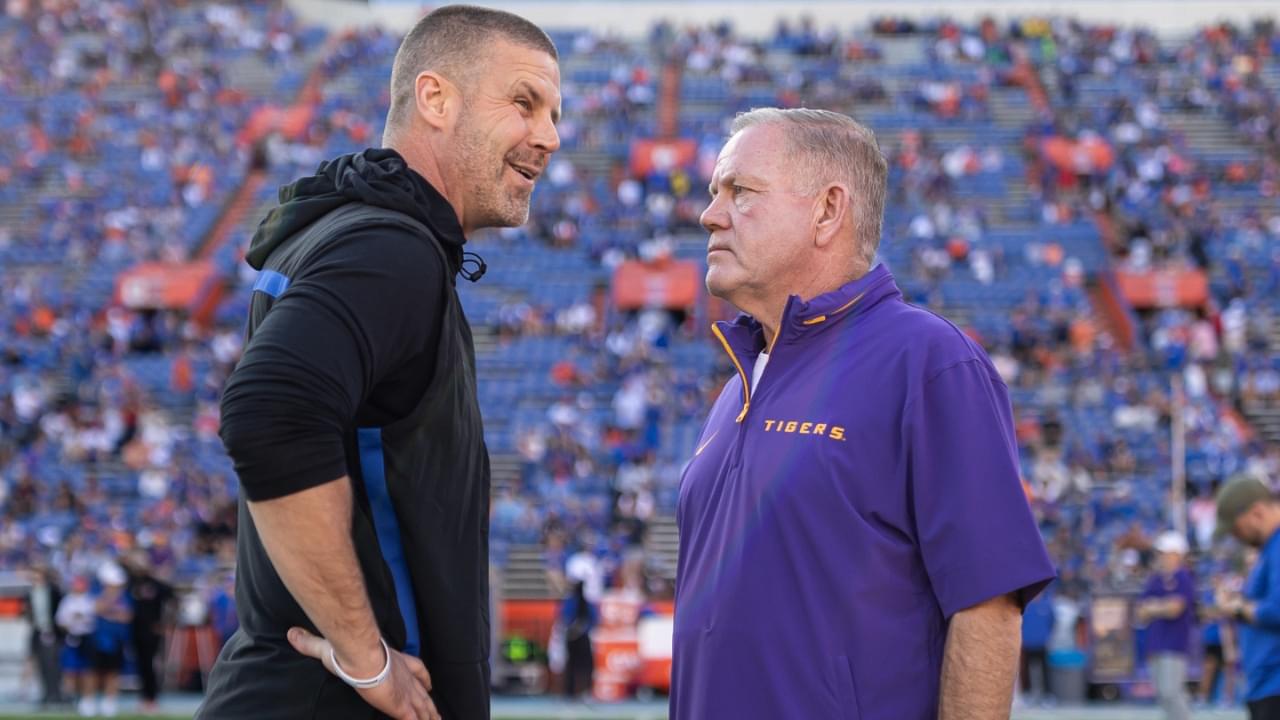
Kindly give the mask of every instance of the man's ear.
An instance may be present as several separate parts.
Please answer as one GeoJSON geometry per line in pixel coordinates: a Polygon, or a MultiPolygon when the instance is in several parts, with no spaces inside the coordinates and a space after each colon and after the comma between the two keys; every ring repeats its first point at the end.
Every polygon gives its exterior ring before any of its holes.
{"type": "Polygon", "coordinates": [[[461,97],[455,85],[438,73],[430,71],[423,71],[415,78],[415,105],[417,114],[428,126],[440,130],[447,130],[451,128],[456,118],[457,110],[461,103],[461,97]]]}
{"type": "Polygon", "coordinates": [[[849,189],[841,183],[830,183],[816,195],[813,214],[815,227],[815,244],[819,247],[825,247],[840,237],[845,224],[851,220],[852,210],[849,189]]]}

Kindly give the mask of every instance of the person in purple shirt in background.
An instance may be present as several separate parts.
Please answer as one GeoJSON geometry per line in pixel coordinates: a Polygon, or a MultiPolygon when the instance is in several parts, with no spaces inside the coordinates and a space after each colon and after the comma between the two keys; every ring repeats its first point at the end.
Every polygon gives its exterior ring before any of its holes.
{"type": "Polygon", "coordinates": [[[1157,552],[1156,571],[1148,581],[1136,610],[1138,624],[1149,624],[1147,635],[1147,656],[1156,691],[1157,700],[1169,720],[1190,720],[1190,705],[1186,688],[1189,650],[1195,615],[1196,598],[1193,578],[1183,564],[1189,547],[1186,538],[1176,531],[1168,531],[1159,536],[1153,546],[1157,552]]]}
{"type": "Polygon", "coordinates": [[[873,265],[883,222],[887,166],[872,132],[846,116],[828,111],[761,109],[739,116],[717,162],[702,223],[709,230],[707,288],[745,313],[735,321],[712,329],[737,371],[713,406],[681,481],[677,514],[680,542],[675,605],[671,715],[672,720],[826,719],[893,720],[1008,719],[1019,658],[1021,610],[1055,575],[1020,483],[1008,392],[985,353],[949,321],[906,303],[887,268],[873,265]]]}

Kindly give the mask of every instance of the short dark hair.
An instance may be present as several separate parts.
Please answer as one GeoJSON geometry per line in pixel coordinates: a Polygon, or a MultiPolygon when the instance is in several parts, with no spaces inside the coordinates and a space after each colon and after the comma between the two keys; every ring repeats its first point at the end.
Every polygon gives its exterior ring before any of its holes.
{"type": "Polygon", "coordinates": [[[414,104],[417,76],[426,69],[438,72],[454,83],[465,88],[473,71],[482,61],[493,39],[500,38],[521,46],[544,52],[558,61],[558,52],[548,35],[539,27],[526,19],[505,11],[468,5],[448,5],[431,12],[419,20],[403,39],[394,59],[390,83],[390,109],[387,122],[388,126],[401,124],[414,104]]]}

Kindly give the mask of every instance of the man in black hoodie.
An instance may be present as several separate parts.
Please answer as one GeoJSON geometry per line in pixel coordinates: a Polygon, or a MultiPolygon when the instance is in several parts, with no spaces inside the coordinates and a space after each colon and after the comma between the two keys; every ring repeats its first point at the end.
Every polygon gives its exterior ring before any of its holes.
{"type": "Polygon", "coordinates": [[[473,342],[453,285],[462,268],[465,234],[480,228],[519,225],[527,219],[534,182],[559,144],[556,128],[560,106],[558,56],[548,36],[532,24],[507,12],[455,5],[428,14],[406,36],[394,60],[384,148],[336,158],[280,192],[280,205],[263,220],[247,259],[258,270],[245,351],[223,394],[221,435],[236,468],[242,489],[238,532],[237,607],[241,627],[219,656],[198,718],[443,718],[465,720],[489,717],[487,525],[490,471],[476,395],[473,342]]]}

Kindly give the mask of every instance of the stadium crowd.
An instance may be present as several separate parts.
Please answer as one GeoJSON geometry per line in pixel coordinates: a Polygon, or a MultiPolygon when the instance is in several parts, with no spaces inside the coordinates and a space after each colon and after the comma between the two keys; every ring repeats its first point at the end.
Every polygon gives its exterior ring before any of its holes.
{"type": "MultiPolygon", "coordinates": [[[[670,597],[668,558],[645,551],[649,526],[674,509],[687,429],[696,427],[730,365],[706,347],[705,310],[628,312],[595,299],[621,262],[700,256],[699,214],[727,117],[755,105],[816,105],[868,116],[890,161],[890,215],[882,254],[910,298],[950,315],[983,342],[1012,392],[1026,487],[1061,578],[1028,612],[1024,636],[1030,659],[1046,669],[1035,688],[1052,692],[1049,667],[1090,645],[1077,631],[1094,596],[1140,592],[1153,571],[1154,541],[1169,524],[1174,375],[1184,387],[1191,568],[1202,592],[1240,581],[1239,549],[1214,541],[1213,491],[1232,475],[1280,480],[1280,444],[1247,426],[1245,408],[1280,405],[1280,361],[1272,335],[1280,290],[1280,114],[1275,83],[1280,34],[1273,25],[1204,27],[1187,45],[1165,45],[1152,33],[1059,20],[962,25],[885,20],[849,34],[782,22],[770,38],[743,38],[728,25],[680,28],[661,24],[639,41],[571,31],[555,35],[565,57],[563,145],[539,189],[528,226],[475,239],[501,283],[502,252],[526,246],[583,258],[587,273],[562,297],[515,286],[471,320],[493,330],[496,354],[517,353],[532,339],[551,339],[559,354],[537,382],[550,400],[515,416],[511,437],[491,448],[517,457],[518,474],[495,488],[491,524],[496,564],[515,546],[542,546],[552,592],[591,578],[590,602],[631,563],[642,563],[649,595],[670,597]],[[1129,311],[1131,350],[1099,308],[1095,289],[1112,270],[1203,269],[1211,281],[1202,306],[1129,311]],[[627,163],[629,139],[659,134],[660,75],[672,63],[683,69],[675,131],[697,148],[691,161],[637,173],[627,163]],[[1238,143],[1226,152],[1207,151],[1169,119],[1175,115],[1220,120],[1238,143]],[[998,95],[1039,89],[1045,100],[1005,136],[976,130],[1004,119],[998,95]],[[1075,241],[1042,240],[1081,226],[1101,254],[1095,261],[1075,241]],[[1000,192],[1026,186],[999,203],[971,188],[988,182],[1000,192]],[[904,40],[915,48],[901,73],[889,61],[904,40]],[[964,301],[961,293],[999,292],[988,305],[964,301]],[[1076,163],[1064,165],[1052,148],[1068,141],[1076,163]]],[[[242,318],[229,313],[207,328],[174,311],[130,311],[113,302],[111,278],[137,261],[193,259],[255,158],[238,134],[269,94],[297,91],[315,60],[324,81],[312,122],[298,138],[270,137],[261,148],[272,178],[292,179],[330,155],[375,143],[387,102],[384,78],[398,38],[378,29],[334,36],[302,26],[279,2],[224,4],[62,0],[12,10],[0,20],[0,123],[0,205],[8,208],[0,239],[0,564],[52,582],[80,616],[54,608],[35,623],[67,648],[60,665],[67,671],[101,670],[108,696],[126,634],[110,637],[114,623],[131,626],[129,662],[136,668],[159,618],[140,612],[136,590],[152,580],[192,590],[222,638],[234,627],[227,578],[233,562],[236,484],[217,438],[217,399],[240,350],[242,318]],[[110,592],[123,581],[135,599],[132,620],[111,605],[110,592]],[[98,633],[101,653],[79,652],[98,633]],[[274,79],[260,88],[253,67],[274,79]]],[[[1222,645],[1226,622],[1205,616],[1202,645],[1222,645]]],[[[240,267],[227,305],[242,308],[251,277],[240,267]]]]}

